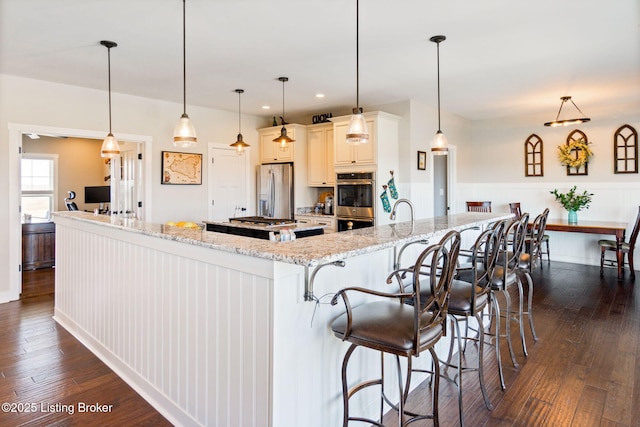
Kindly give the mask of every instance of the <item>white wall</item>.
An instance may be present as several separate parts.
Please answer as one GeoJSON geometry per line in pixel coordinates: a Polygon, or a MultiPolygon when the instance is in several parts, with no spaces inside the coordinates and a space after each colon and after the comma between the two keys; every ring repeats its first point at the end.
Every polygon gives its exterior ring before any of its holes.
{"type": "MultiPolygon", "coordinates": [[[[592,117],[592,121],[578,126],[556,128],[544,127],[543,123],[550,117],[514,117],[506,119],[478,121],[474,122],[472,144],[460,158],[458,180],[458,210],[464,210],[464,201],[469,200],[492,200],[493,211],[508,211],[508,202],[520,202],[523,210],[534,216],[543,211],[547,206],[550,210],[550,218],[563,218],[568,214],[549,192],[556,188],[564,192],[576,184],[579,191],[585,190],[594,193],[593,201],[589,209],[578,212],[578,220],[616,221],[628,223],[627,238],[630,234],[640,205],[640,174],[613,174],[613,134],[621,126],[627,123],[640,132],[640,105],[635,105],[611,117],[592,117]],[[594,155],[589,164],[588,176],[567,176],[565,167],[559,164],[557,146],[565,143],[567,135],[575,129],[583,131],[591,142],[594,155]],[[524,177],[524,142],[533,132],[543,139],[544,177],[524,177]]],[[[589,264],[599,265],[599,247],[596,242],[602,236],[564,233],[552,233],[551,246],[552,259],[589,264]]],[[[636,253],[635,264],[640,265],[640,255],[636,253]]]]}
{"type": "MultiPolygon", "coordinates": [[[[186,151],[202,153],[206,159],[207,142],[230,143],[235,141],[237,133],[237,112],[233,112],[235,104],[229,106],[231,112],[189,106],[187,110],[196,128],[200,142],[196,148],[188,150],[178,149],[172,146],[173,129],[182,111],[182,105],[116,93],[112,93],[113,117],[113,130],[116,137],[120,134],[146,135],[151,137],[153,149],[151,162],[152,168],[151,177],[152,211],[146,214],[155,222],[164,222],[170,219],[180,218],[184,220],[201,221],[207,217],[207,185],[189,186],[160,185],[160,169],[161,151],[186,151]]],[[[0,151],[0,199],[9,201],[9,185],[15,185],[19,176],[15,166],[9,164],[9,123],[95,131],[108,133],[107,92],[5,75],[0,76],[0,151]]],[[[0,301],[15,299],[17,295],[9,289],[9,272],[16,273],[18,265],[9,265],[9,252],[16,249],[11,228],[19,229],[17,203],[10,201],[0,205],[0,241],[5,242],[0,248],[0,301]]],[[[268,119],[254,116],[243,116],[243,133],[246,142],[252,146],[251,154],[253,166],[258,163],[259,149],[256,129],[268,125],[268,119]]],[[[203,183],[207,183],[207,168],[203,164],[203,183]]],[[[255,185],[252,181],[252,192],[255,185]]]]}

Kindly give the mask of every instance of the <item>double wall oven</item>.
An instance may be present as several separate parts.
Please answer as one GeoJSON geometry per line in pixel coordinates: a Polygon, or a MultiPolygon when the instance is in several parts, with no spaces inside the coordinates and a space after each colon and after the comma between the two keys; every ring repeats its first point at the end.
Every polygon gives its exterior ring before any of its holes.
{"type": "Polygon", "coordinates": [[[336,196],[334,202],[336,206],[335,210],[337,219],[337,225],[338,231],[342,231],[373,226],[375,221],[375,176],[374,172],[353,172],[351,173],[338,173],[336,184],[336,196]]]}

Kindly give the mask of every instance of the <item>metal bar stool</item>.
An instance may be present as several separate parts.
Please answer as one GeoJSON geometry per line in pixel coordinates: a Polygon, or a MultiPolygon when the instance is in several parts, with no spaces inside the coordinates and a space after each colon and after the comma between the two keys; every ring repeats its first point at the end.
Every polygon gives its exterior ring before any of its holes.
{"type": "Polygon", "coordinates": [[[391,283],[393,277],[411,276],[411,289],[405,289],[401,279],[399,293],[387,293],[359,287],[344,288],[337,292],[331,301],[334,306],[341,297],[347,311],[333,321],[331,327],[336,337],[351,343],[344,357],[342,367],[342,387],[344,411],[343,420],[344,427],[351,421],[359,421],[381,426],[384,402],[398,411],[398,426],[404,426],[419,419],[433,419],[434,425],[439,425],[438,410],[439,364],[434,363],[433,382],[433,413],[424,415],[406,413],[405,408],[410,386],[412,357],[428,350],[433,360],[437,360],[434,346],[444,334],[450,286],[460,246],[460,236],[457,231],[448,232],[439,243],[428,247],[419,255],[413,267],[392,272],[386,281],[391,283]],[[348,362],[357,347],[364,347],[381,352],[381,364],[385,353],[394,355],[397,368],[398,404],[391,403],[384,390],[384,368],[381,372],[381,377],[364,381],[349,388],[347,377],[348,362]],[[377,385],[381,386],[381,404],[379,421],[349,414],[349,399],[361,390],[377,385]],[[350,304],[348,295],[353,292],[368,294],[381,299],[354,307],[350,304]],[[430,298],[423,303],[419,297],[421,286],[428,287],[431,292],[430,298]],[[403,385],[400,356],[407,358],[407,376],[403,385]],[[406,299],[413,299],[413,305],[405,304],[406,299]],[[405,415],[411,416],[405,422],[405,415]]]}

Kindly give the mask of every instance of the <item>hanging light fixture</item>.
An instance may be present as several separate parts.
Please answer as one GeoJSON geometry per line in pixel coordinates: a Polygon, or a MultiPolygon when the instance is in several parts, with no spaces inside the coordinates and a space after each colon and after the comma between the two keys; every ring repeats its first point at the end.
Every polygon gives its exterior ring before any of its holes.
{"type": "Polygon", "coordinates": [[[239,132],[237,136],[237,141],[229,145],[235,148],[238,155],[243,155],[246,148],[251,146],[243,141],[243,137],[241,133],[241,106],[240,99],[241,95],[245,91],[242,89],[235,89],[235,92],[238,93],[238,101],[239,121],[238,119],[239,125],[239,132]]]}
{"type": "Polygon", "coordinates": [[[366,121],[363,115],[363,111],[359,104],[359,0],[356,0],[356,108],[353,109],[352,114],[346,136],[346,144],[356,145],[368,143],[369,139],[369,135],[366,121]]]}
{"type": "Polygon", "coordinates": [[[278,143],[279,149],[282,151],[286,151],[288,148],[288,144],[296,141],[287,135],[287,130],[285,126],[285,121],[284,116],[285,118],[284,97],[284,84],[288,81],[288,77],[279,77],[278,80],[282,82],[283,90],[283,106],[282,111],[283,111],[281,119],[282,119],[282,123],[281,134],[276,138],[272,141],[278,143]]]}
{"type": "Polygon", "coordinates": [[[106,158],[113,158],[120,155],[119,143],[112,133],[111,96],[111,77],[110,54],[111,48],[116,47],[117,43],[110,41],[104,40],[99,43],[106,47],[108,52],[108,78],[109,112],[109,132],[107,136],[104,140],[101,147],[101,157],[106,158]]]}
{"type": "Polygon", "coordinates": [[[561,103],[560,108],[557,115],[555,120],[550,122],[544,123],[544,126],[549,126],[554,127],[561,126],[565,126],[584,123],[590,121],[590,118],[584,117],[584,113],[579,109],[576,104],[572,101],[571,96],[564,96],[560,98],[562,102],[561,103]],[[559,120],[563,105],[568,101],[570,101],[583,117],[574,119],[559,120]]]}
{"type": "Polygon", "coordinates": [[[173,145],[181,147],[193,147],[197,142],[197,138],[195,130],[186,112],[186,0],[183,0],[183,113],[179,120],[179,121],[174,130],[173,145]]]}
{"type": "Polygon", "coordinates": [[[446,138],[441,129],[441,118],[440,95],[440,76],[439,53],[439,45],[442,41],[446,40],[446,36],[442,35],[437,35],[430,38],[430,41],[437,44],[437,88],[438,110],[438,130],[431,143],[431,151],[433,155],[448,155],[448,143],[446,138]]]}

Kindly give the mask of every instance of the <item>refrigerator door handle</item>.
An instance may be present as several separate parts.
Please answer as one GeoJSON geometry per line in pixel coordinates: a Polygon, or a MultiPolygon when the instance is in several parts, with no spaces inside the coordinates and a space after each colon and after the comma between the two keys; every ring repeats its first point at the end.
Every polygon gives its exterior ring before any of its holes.
{"type": "Polygon", "coordinates": [[[269,193],[270,205],[268,209],[269,213],[269,217],[273,217],[275,212],[274,213],[275,207],[275,175],[272,170],[270,172],[269,189],[269,193]]]}

